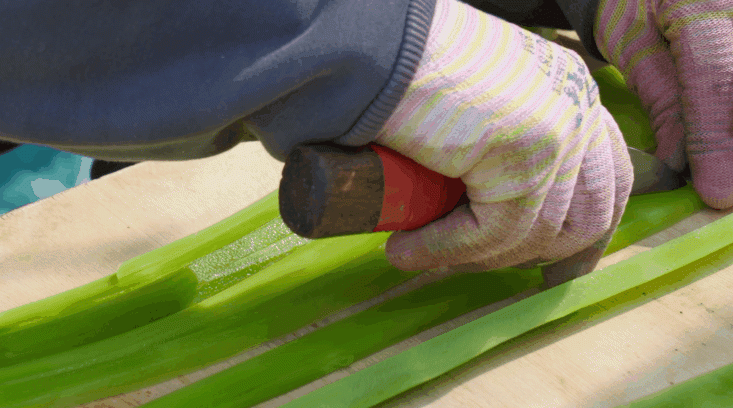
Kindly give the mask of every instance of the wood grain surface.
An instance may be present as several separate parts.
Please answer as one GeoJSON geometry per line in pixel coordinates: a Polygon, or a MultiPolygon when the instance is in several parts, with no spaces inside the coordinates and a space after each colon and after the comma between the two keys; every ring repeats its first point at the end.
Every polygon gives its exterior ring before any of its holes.
{"type": "MultiPolygon", "coordinates": [[[[733,305],[729,299],[733,288],[733,266],[723,262],[712,270],[654,290],[645,300],[628,303],[604,305],[604,311],[593,319],[569,318],[501,346],[438,379],[387,402],[383,407],[614,407],[733,362],[733,305]]],[[[187,162],[144,162],[0,216],[0,312],[65,291],[115,272],[122,262],[205,228],[238,211],[277,188],[282,164],[269,157],[259,143],[246,143],[215,157],[187,162]]],[[[287,336],[197,372],[152,387],[83,405],[88,408],[133,408],[262,352],[302,333],[287,336]]],[[[457,326],[534,293],[529,292],[476,311],[418,335],[333,374],[259,406],[274,407],[457,326]]],[[[599,268],[642,252],[731,213],[705,210],[670,228],[602,260],[599,268]]],[[[391,293],[409,290],[441,277],[439,270],[416,277],[391,293]]],[[[383,299],[376,299],[343,312],[342,317],[383,299]]]]}

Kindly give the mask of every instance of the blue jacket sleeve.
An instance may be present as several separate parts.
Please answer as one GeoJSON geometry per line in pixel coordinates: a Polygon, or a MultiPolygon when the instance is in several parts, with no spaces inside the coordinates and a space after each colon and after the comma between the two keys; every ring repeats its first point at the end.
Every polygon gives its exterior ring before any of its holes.
{"type": "Polygon", "coordinates": [[[274,157],[282,160],[291,147],[302,142],[329,141],[358,146],[372,140],[403,93],[420,58],[432,17],[435,0],[235,0],[212,2],[198,0],[101,2],[31,0],[22,2],[7,0],[0,3],[0,138],[17,143],[35,143],[107,160],[169,160],[199,158],[219,153],[252,136],[252,131],[274,157]]]}
{"type": "MultiPolygon", "coordinates": [[[[333,142],[346,145],[362,145],[372,141],[400,99],[418,64],[432,19],[435,0],[228,0],[208,3],[200,0],[99,2],[31,0],[21,2],[0,0],[0,139],[18,143],[35,143],[97,158],[122,161],[194,159],[220,153],[242,141],[258,139],[273,156],[282,161],[294,145],[310,142],[333,142]]],[[[577,29],[591,53],[593,18],[597,0],[466,0],[478,8],[517,24],[577,29]]]]}

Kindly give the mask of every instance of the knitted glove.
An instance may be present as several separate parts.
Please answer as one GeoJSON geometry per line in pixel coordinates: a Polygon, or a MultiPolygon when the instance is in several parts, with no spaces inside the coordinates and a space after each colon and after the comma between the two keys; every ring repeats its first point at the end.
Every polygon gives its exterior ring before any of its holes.
{"type": "Polygon", "coordinates": [[[414,231],[394,233],[387,242],[387,255],[391,263],[400,269],[415,270],[445,267],[461,271],[475,271],[560,261],[546,268],[546,282],[554,285],[592,270],[618,224],[629,195],[633,177],[631,164],[622,135],[612,117],[600,103],[597,87],[580,57],[575,53],[516,26],[455,0],[438,0],[426,46],[415,74],[405,94],[377,137],[377,142],[400,152],[426,167],[450,177],[460,177],[466,185],[470,203],[456,209],[446,217],[414,231]],[[561,262],[572,255],[572,262],[561,262]]]}
{"type": "Polygon", "coordinates": [[[682,171],[689,160],[694,187],[707,204],[715,208],[727,208],[733,206],[733,0],[601,0],[595,20],[594,35],[596,43],[603,56],[623,73],[631,90],[638,95],[650,115],[658,144],[657,156],[675,170],[682,171]]]}

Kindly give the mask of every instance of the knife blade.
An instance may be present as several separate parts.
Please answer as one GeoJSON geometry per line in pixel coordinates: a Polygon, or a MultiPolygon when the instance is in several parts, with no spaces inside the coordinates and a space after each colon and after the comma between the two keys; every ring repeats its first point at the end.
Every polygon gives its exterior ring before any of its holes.
{"type": "Polygon", "coordinates": [[[634,180],[632,188],[631,195],[635,195],[674,190],[684,186],[688,183],[682,175],[674,171],[660,160],[654,156],[650,154],[632,147],[628,147],[628,152],[630,156],[634,173],[634,180]]]}

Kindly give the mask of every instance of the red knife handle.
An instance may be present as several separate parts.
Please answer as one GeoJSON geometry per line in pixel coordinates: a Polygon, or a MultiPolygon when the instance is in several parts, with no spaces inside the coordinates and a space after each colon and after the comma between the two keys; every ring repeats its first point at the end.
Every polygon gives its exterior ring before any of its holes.
{"type": "Polygon", "coordinates": [[[447,177],[428,169],[409,158],[389,148],[375,144],[370,144],[363,148],[348,148],[327,144],[297,146],[287,157],[279,190],[279,205],[281,215],[286,225],[297,234],[309,238],[319,238],[367,232],[409,230],[421,227],[443,216],[462,203],[467,203],[466,186],[460,179],[447,177]]]}

